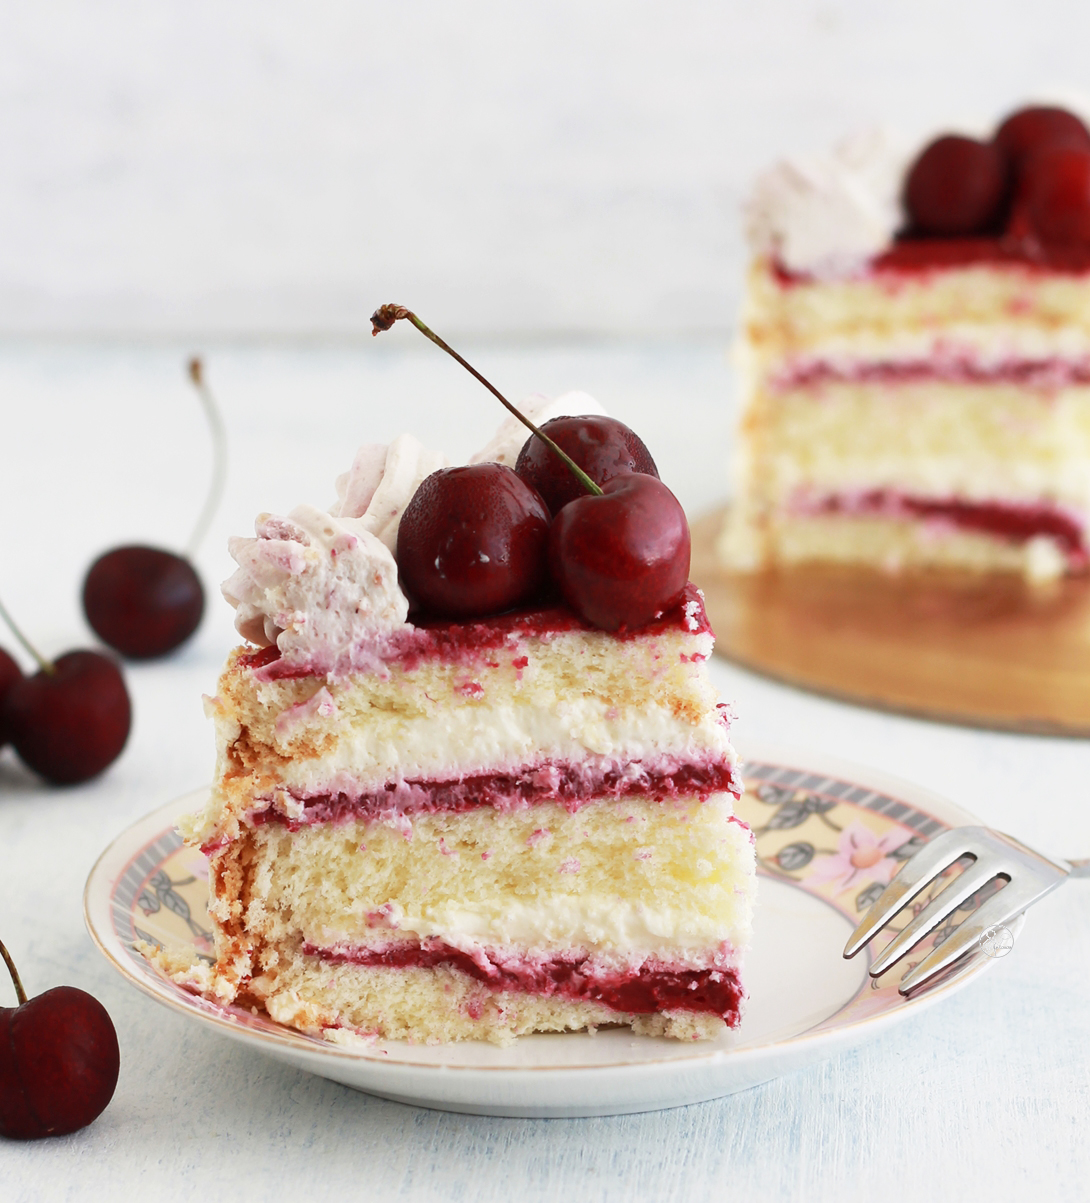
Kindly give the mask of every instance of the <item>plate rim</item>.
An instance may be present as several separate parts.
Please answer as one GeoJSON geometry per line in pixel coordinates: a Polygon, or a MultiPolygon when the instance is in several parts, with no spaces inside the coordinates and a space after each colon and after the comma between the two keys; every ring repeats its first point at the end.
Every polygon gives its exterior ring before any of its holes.
{"type": "MultiPolygon", "coordinates": [[[[283,1026],[277,1033],[243,1027],[231,1013],[202,1009],[195,994],[190,1001],[157,985],[152,977],[141,973],[108,924],[100,932],[93,912],[109,907],[113,883],[105,870],[112,856],[137,830],[160,822],[169,827],[212,788],[207,785],[181,795],[143,815],[119,832],[97,857],[87,877],[83,893],[84,922],[93,943],[109,963],[128,982],[161,1005],[186,1016],[204,1021],[212,1029],[273,1055],[297,1053],[331,1064],[364,1064],[389,1077],[457,1073],[463,1081],[477,1074],[490,1078],[499,1073],[509,1078],[555,1076],[618,1074],[668,1074],[707,1067],[718,1061],[741,1067],[772,1055],[825,1047],[832,1053],[839,1045],[858,1043],[861,1032],[878,1034],[882,1029],[912,1016],[968,985],[993,966],[986,957],[959,975],[895,1006],[827,1030],[821,1027],[839,1012],[794,1035],[737,1048],[714,1048],[682,1057],[611,1061],[592,1065],[489,1065],[433,1064],[396,1058],[383,1051],[321,1043],[283,1026]]],[[[754,760],[813,773],[844,777],[866,788],[897,793],[949,826],[976,825],[981,821],[946,796],[881,769],[805,747],[740,738],[735,743],[741,761],[754,760]]],[[[139,845],[134,854],[162,836],[159,827],[139,845]]],[[[557,1033],[557,1038],[580,1033],[557,1033]]]]}

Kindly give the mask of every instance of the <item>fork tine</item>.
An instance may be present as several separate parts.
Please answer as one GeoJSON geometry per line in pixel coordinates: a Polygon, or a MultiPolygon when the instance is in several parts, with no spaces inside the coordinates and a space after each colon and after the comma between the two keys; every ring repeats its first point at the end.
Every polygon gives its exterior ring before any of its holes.
{"type": "Polygon", "coordinates": [[[949,830],[935,837],[903,865],[892,881],[868,911],[849,939],[843,954],[846,959],[855,956],[900,909],[918,895],[934,877],[969,852],[986,829],[979,827],[963,827],[949,830]]]}
{"type": "Polygon", "coordinates": [[[982,934],[991,927],[1002,924],[1021,914],[1041,893],[1032,881],[1017,885],[1012,882],[988,900],[961,923],[951,936],[936,948],[903,978],[899,988],[902,995],[918,989],[934,976],[953,964],[977,944],[982,934]]]}
{"type": "Polygon", "coordinates": [[[923,908],[920,912],[875,958],[870,968],[870,976],[878,977],[909,952],[911,948],[928,934],[969,897],[1003,871],[1004,866],[987,855],[968,867],[923,908]]]}
{"type": "MultiPolygon", "coordinates": [[[[929,974],[920,984],[912,983],[906,987],[902,984],[900,990],[905,996],[925,990],[941,983],[944,987],[951,984],[967,974],[978,970],[982,961],[988,959],[982,948],[968,950],[957,960],[947,966],[929,974]]],[[[1017,939],[1025,923],[1025,913],[1023,912],[1006,922],[1005,926],[1010,930],[1013,938],[1017,939]]],[[[912,971],[905,974],[905,979],[910,978],[912,971]]]]}

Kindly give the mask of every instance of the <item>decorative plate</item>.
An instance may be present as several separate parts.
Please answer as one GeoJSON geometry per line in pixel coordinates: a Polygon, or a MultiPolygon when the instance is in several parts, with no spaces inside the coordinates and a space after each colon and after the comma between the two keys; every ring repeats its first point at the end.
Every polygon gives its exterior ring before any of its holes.
{"type": "MultiPolygon", "coordinates": [[[[523,1037],[507,1048],[478,1042],[426,1047],[391,1041],[348,1049],[302,1035],[243,1009],[213,1005],[166,980],[133,947],[135,940],[211,953],[211,932],[206,910],[207,864],[201,852],[184,846],[173,827],[178,816],[202,805],[205,790],[179,799],[132,825],[104,851],[87,879],[84,914],[93,940],[118,971],[152,998],[232,1038],[294,1066],[395,1101],[456,1111],[511,1116],[579,1116],[630,1113],[691,1104],[748,1088],[858,1044],[971,980],[993,960],[974,953],[958,975],[909,1000],[898,994],[899,979],[924,951],[874,981],[867,976],[867,953],[845,962],[841,950],[858,920],[904,859],[937,832],[976,820],[946,800],[868,769],[781,750],[754,750],[744,765],[747,788],[738,810],[756,836],[760,878],[754,939],[743,976],[750,994],[741,1028],[714,1041],[689,1043],[633,1035],[628,1028],[523,1037]]],[[[933,937],[939,941],[982,898],[977,895],[933,937]]]]}

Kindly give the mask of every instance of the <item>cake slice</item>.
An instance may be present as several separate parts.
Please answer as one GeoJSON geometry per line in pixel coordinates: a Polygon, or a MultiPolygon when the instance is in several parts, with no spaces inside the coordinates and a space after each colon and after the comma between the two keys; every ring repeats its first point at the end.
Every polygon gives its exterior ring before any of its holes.
{"type": "Polygon", "coordinates": [[[1059,110],[1030,109],[1012,116],[989,143],[949,135],[934,142],[907,168],[878,140],[858,141],[816,164],[782,164],[761,179],[750,204],[753,254],[741,343],[742,409],[734,505],[719,546],[726,564],[739,571],[809,561],[870,565],[887,571],[938,566],[1048,578],[1087,570],[1090,555],[1090,135],[1076,118],[1059,110]],[[1058,159],[1086,172],[1086,230],[1057,231],[1049,188],[1058,159]]]}
{"type": "MultiPolygon", "coordinates": [[[[503,1043],[528,1032],[578,1030],[616,1022],[653,1036],[708,1037],[738,1024],[744,992],[739,961],[750,937],[755,859],[750,832],[732,813],[741,785],[727,721],[705,669],[713,640],[699,592],[689,585],[639,629],[600,630],[564,604],[546,597],[498,614],[452,619],[409,612],[394,557],[401,516],[437,458],[407,436],[385,449],[362,449],[331,513],[301,506],[286,518],[260,517],[257,538],[231,543],[240,571],[224,586],[248,645],[232,652],[209,709],[217,729],[217,775],[207,808],[182,828],[208,854],[216,964],[202,975],[178,974],[217,1001],[261,1007],[278,1022],[333,1039],[362,1035],[430,1042],[482,1039],[503,1043]]],[[[512,464],[524,439],[507,426],[486,450],[512,464]]]]}

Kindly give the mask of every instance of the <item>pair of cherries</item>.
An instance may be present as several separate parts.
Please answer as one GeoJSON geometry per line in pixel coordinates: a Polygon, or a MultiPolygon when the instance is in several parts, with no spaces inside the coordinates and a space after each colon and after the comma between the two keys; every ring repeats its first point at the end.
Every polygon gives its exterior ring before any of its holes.
{"type": "Polygon", "coordinates": [[[608,630],[640,628],[675,601],[689,579],[690,537],[684,511],[660,478],[643,440],[622,422],[599,415],[555,418],[540,428],[601,490],[592,494],[548,443],[534,435],[524,445],[514,470],[495,462],[440,470],[423,481],[401,517],[396,554],[402,583],[414,603],[432,615],[462,619],[481,617],[539,600],[553,581],[570,608],[591,625],[608,630]]]}
{"type": "Polygon", "coordinates": [[[1090,245],[1090,132],[1077,116],[1061,108],[1036,106],[1021,109],[1003,121],[989,142],[949,134],[934,141],[917,157],[905,180],[904,201],[913,234],[942,237],[965,237],[1007,232],[1022,239],[1029,236],[1051,245],[1090,245]]]}
{"type": "MultiPolygon", "coordinates": [[[[11,742],[22,761],[53,784],[74,784],[97,776],[121,753],[131,726],[131,703],[121,670],[113,659],[93,650],[75,650],[49,661],[28,642],[0,604],[0,611],[15,635],[39,664],[39,672],[26,678],[11,655],[0,648],[0,747],[11,742]]],[[[99,557],[87,572],[82,593],[83,608],[90,626],[107,645],[129,659],[148,659],[164,655],[188,639],[198,626],[204,611],[204,590],[191,560],[212,519],[222,493],[226,464],[226,443],[222,417],[204,380],[201,360],[193,358],[187,371],[202,403],[213,437],[214,465],[209,493],[185,555],[154,547],[134,545],[116,548],[99,557]]]]}

